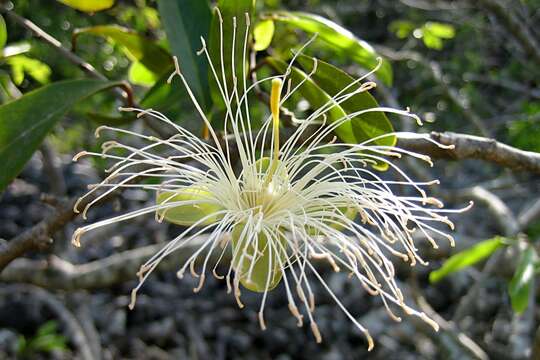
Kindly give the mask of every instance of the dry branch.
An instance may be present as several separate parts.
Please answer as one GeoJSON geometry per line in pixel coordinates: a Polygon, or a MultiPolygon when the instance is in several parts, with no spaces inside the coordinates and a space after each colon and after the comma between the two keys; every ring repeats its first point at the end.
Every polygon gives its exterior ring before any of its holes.
{"type": "Polygon", "coordinates": [[[471,135],[448,132],[441,133],[433,132],[429,135],[432,139],[445,145],[453,145],[455,149],[442,149],[426,140],[413,137],[399,140],[399,146],[403,148],[428,155],[434,158],[438,158],[454,160],[473,159],[479,159],[516,170],[525,170],[533,173],[540,174],[540,153],[531,152],[518,149],[489,138],[480,137],[471,135]]]}

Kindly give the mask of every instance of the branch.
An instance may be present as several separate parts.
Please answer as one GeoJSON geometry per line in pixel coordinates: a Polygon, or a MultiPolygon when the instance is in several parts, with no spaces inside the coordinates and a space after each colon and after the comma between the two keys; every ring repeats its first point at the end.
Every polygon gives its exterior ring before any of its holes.
{"type": "Polygon", "coordinates": [[[60,229],[77,215],[73,210],[74,202],[66,200],[61,200],[51,213],[43,220],[36,225],[4,243],[0,247],[0,272],[12,261],[16,258],[23,256],[27,252],[36,250],[41,251],[48,249],[53,242],[51,235],[55,232],[60,229]]]}
{"type": "MultiPolygon", "coordinates": [[[[0,280],[4,282],[13,282],[28,283],[49,289],[65,290],[86,289],[105,288],[120,282],[136,279],[136,274],[139,270],[141,265],[161,249],[166,244],[155,244],[115,254],[103,259],[80,265],[76,265],[54,256],[50,262],[25,259],[19,259],[0,274],[0,280]]],[[[206,239],[206,234],[193,239],[190,246],[184,248],[174,256],[170,256],[163,259],[156,271],[167,271],[177,267],[188,259],[206,239]]],[[[216,251],[213,260],[217,260],[218,255],[216,251]]]]}
{"type": "Polygon", "coordinates": [[[430,138],[445,145],[453,145],[455,149],[442,149],[426,140],[422,140],[420,136],[416,137],[412,136],[406,139],[399,139],[399,146],[405,149],[425,154],[435,158],[449,159],[453,160],[474,159],[478,159],[494,163],[500,166],[511,168],[515,170],[525,170],[533,173],[540,174],[540,153],[531,152],[521,150],[499,142],[493,139],[463,134],[448,132],[441,133],[435,132],[430,133],[430,138]]]}

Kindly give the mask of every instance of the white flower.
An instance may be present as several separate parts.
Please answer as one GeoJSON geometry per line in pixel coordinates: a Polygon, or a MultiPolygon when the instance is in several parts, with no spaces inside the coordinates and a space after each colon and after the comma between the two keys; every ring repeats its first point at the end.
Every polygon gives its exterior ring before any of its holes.
{"type": "MultiPolygon", "coordinates": [[[[164,139],[106,126],[97,129],[96,136],[103,130],[132,135],[147,144],[139,149],[117,141],[104,142],[102,153],[83,152],[75,156],[89,155],[107,158],[115,162],[108,170],[109,176],[82,197],[103,191],[83,209],[83,217],[91,206],[113,191],[131,187],[155,192],[157,204],[76,229],[72,242],[79,247],[81,237],[86,231],[147,214],[155,214],[157,221],[165,220],[187,227],[141,267],[139,284],[133,291],[130,307],[134,306],[136,292],[164,257],[187,246],[200,234],[208,234],[207,238],[177,272],[180,279],[188,268],[200,280],[195,292],[200,291],[209,270],[219,279],[224,278],[241,308],[241,287],[262,293],[259,314],[261,328],[265,329],[264,310],[268,292],[280,283],[285,287],[290,311],[301,327],[306,315],[317,342],[322,339],[314,317],[315,301],[312,289],[316,281],[326,290],[356,327],[364,333],[371,350],[373,341],[368,332],[343,305],[327,284],[314,262],[322,258],[336,271],[345,272],[371,294],[379,296],[393,319],[400,320],[390,309],[390,304],[396,305],[408,314],[418,316],[437,329],[437,324],[424,314],[408,306],[396,283],[394,267],[390,258],[415,264],[426,264],[417,252],[411,233],[418,230],[436,248],[430,233],[442,234],[453,244],[453,238],[435,227],[436,222],[454,227],[444,214],[456,210],[444,210],[440,201],[426,195],[425,187],[438,182],[414,182],[391,160],[406,155],[430,162],[429,157],[392,146],[375,145],[375,138],[358,145],[325,141],[336,127],[358,115],[373,111],[386,111],[420,120],[407,111],[384,108],[364,109],[312,131],[313,124],[325,123],[328,110],[359,93],[375,86],[372,82],[359,83],[366,77],[357,80],[300,123],[289,137],[280,143],[279,108],[302,84],[292,88],[286,86],[292,61],[284,74],[263,79],[248,87],[246,83],[246,65],[243,63],[243,84],[225,84],[225,68],[215,69],[203,40],[202,54],[206,56],[213,71],[227,109],[225,123],[225,141],[216,133],[192,92],[176,60],[176,71],[170,76],[180,76],[211,137],[207,142],[153,110],[123,109],[154,117],[175,131],[175,136],[164,139]],[[264,82],[271,82],[271,114],[260,129],[252,129],[247,94],[264,82]],[[385,163],[400,179],[384,181],[370,165],[385,163]],[[398,196],[391,190],[396,186],[413,189],[416,195],[398,196]],[[217,273],[218,263],[226,263],[227,271],[221,275],[217,273]],[[160,179],[159,184],[133,182],[150,178],[160,179]],[[209,264],[212,254],[218,252],[220,257],[216,264],[209,264]],[[238,159],[240,171],[234,159],[238,159]]],[[[408,136],[401,132],[385,136],[408,136]]],[[[245,59],[247,45],[245,40],[243,50],[245,59]]]]}

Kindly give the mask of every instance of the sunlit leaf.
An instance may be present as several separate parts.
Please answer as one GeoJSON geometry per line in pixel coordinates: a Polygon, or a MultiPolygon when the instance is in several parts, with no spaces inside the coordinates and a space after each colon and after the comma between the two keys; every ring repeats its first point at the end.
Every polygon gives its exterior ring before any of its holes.
{"type": "Polygon", "coordinates": [[[129,81],[136,85],[151,86],[156,82],[158,78],[155,73],[149,70],[140,62],[137,61],[132,63],[129,69],[128,76],[129,81]]]}
{"type": "MultiPolygon", "coordinates": [[[[347,87],[347,92],[351,92],[359,88],[359,85],[348,86],[356,80],[340,69],[330,64],[317,59],[317,67],[316,72],[312,74],[312,78],[329,96],[334,96],[347,87]]],[[[354,134],[357,142],[362,142],[394,131],[391,123],[383,112],[368,112],[352,118],[351,122],[354,134]]],[[[339,105],[349,114],[362,110],[374,108],[380,106],[369,92],[365,91],[353,96],[339,105]]],[[[315,59],[301,54],[297,59],[306,72],[310,74],[313,69],[315,59]]],[[[397,143],[395,136],[388,136],[374,141],[373,144],[388,146],[393,146],[397,143]]]]}
{"type": "Polygon", "coordinates": [[[428,32],[424,32],[422,38],[423,41],[426,46],[427,47],[431,49],[438,50],[439,50],[443,48],[443,44],[442,40],[438,37],[435,36],[428,32]]]}
{"type": "Polygon", "coordinates": [[[158,8],[163,25],[165,29],[172,53],[179,59],[181,69],[194,94],[204,110],[208,110],[210,103],[210,91],[208,85],[208,67],[205,58],[197,55],[197,51],[202,48],[201,37],[207,39],[209,31],[211,15],[209,4],[207,0],[158,0],[158,8]]]}
{"type": "MultiPolygon", "coordinates": [[[[294,87],[303,82],[297,91],[308,101],[313,109],[319,108],[328,103],[333,102],[332,97],[319,87],[313,80],[309,78],[305,72],[293,66],[291,69],[290,78],[292,82],[291,86],[294,87]]],[[[351,122],[347,121],[337,127],[334,131],[341,140],[347,143],[357,143],[351,122]]],[[[332,123],[346,118],[347,114],[340,105],[336,104],[333,106],[325,113],[327,115],[329,123],[332,123]]],[[[269,57],[266,60],[269,64],[279,72],[284,73],[287,68],[287,64],[279,59],[269,57]]]]}
{"type": "Polygon", "coordinates": [[[504,238],[496,237],[491,239],[483,241],[469,248],[452,255],[442,266],[442,267],[434,271],[429,274],[429,279],[431,283],[436,283],[448,275],[473,265],[483,260],[488,257],[504,244],[504,238]]]}
{"type": "Polygon", "coordinates": [[[409,36],[415,28],[415,24],[409,21],[396,20],[396,21],[391,22],[389,26],[389,30],[394,33],[395,33],[398,38],[403,39],[409,36]]]}
{"type": "MultiPolygon", "coordinates": [[[[254,10],[254,0],[219,0],[217,6],[221,14],[223,20],[222,27],[222,34],[220,31],[220,18],[215,11],[213,15],[210,30],[210,36],[209,53],[217,73],[221,80],[221,72],[225,73],[226,84],[229,86],[228,93],[232,92],[233,83],[232,62],[234,57],[235,71],[235,75],[238,82],[239,93],[243,93],[243,65],[245,61],[243,50],[244,39],[247,31],[246,14],[251,17],[254,10]],[[221,44],[223,47],[223,56],[221,56],[221,44]],[[236,21],[236,31],[234,31],[234,21],[236,21]],[[233,42],[235,45],[233,50],[233,42]]],[[[223,99],[217,83],[211,70],[208,74],[210,81],[211,96],[214,103],[220,107],[224,107],[223,99]]]]}
{"type": "Polygon", "coordinates": [[[268,48],[271,43],[273,37],[274,31],[274,22],[271,20],[264,20],[258,23],[257,23],[253,31],[254,35],[254,50],[258,51],[262,51],[268,48]]]}
{"type": "Polygon", "coordinates": [[[3,17],[0,14],[0,50],[2,50],[5,45],[7,41],[7,27],[3,17]]]}
{"type": "Polygon", "coordinates": [[[217,222],[223,216],[215,213],[223,209],[220,205],[213,202],[209,193],[206,189],[197,187],[186,188],[176,191],[163,191],[158,194],[156,199],[156,203],[161,205],[172,204],[176,202],[185,202],[176,206],[170,208],[158,210],[158,216],[169,222],[179,225],[190,226],[207,216],[209,217],[198,225],[204,226],[217,222]],[[214,217],[210,215],[215,214],[214,217]]]}
{"type": "Polygon", "coordinates": [[[158,75],[160,75],[169,68],[172,63],[170,54],[164,49],[151,40],[138,34],[131,30],[117,25],[100,25],[91,27],[79,29],[75,31],[73,36],[74,40],[82,34],[89,34],[104,37],[110,41],[120,46],[132,61],[137,61],[144,65],[148,70],[158,75]]]}
{"type": "Polygon", "coordinates": [[[28,93],[16,100],[0,106],[0,159],[0,191],[4,189],[11,180],[18,174],[51,129],[75,103],[97,92],[121,84],[116,82],[82,79],[64,81],[51,84],[28,93]]]}
{"type": "Polygon", "coordinates": [[[20,85],[24,81],[26,73],[30,76],[35,80],[41,84],[45,84],[49,82],[51,71],[50,67],[46,64],[36,59],[31,58],[24,55],[17,55],[6,58],[6,62],[11,66],[13,80],[16,85],[20,85]]]}
{"type": "MultiPolygon", "coordinates": [[[[335,50],[337,50],[366,69],[371,70],[377,66],[378,62],[377,60],[378,56],[373,47],[366,42],[358,38],[348,30],[341,26],[327,19],[317,15],[301,12],[277,12],[268,14],[268,17],[276,21],[284,22],[303,30],[311,34],[317,34],[318,38],[328,43],[335,50]]],[[[392,81],[392,69],[388,61],[384,61],[381,67],[376,74],[386,85],[391,85],[392,81]]]]}
{"type": "Polygon", "coordinates": [[[449,24],[447,24],[436,22],[428,22],[424,24],[423,29],[424,32],[428,32],[435,36],[439,38],[448,39],[452,39],[455,35],[455,30],[453,26],[449,24]]]}
{"type": "Polygon", "coordinates": [[[66,5],[81,11],[88,12],[95,12],[105,10],[112,7],[116,0],[57,0],[66,5]]]}
{"type": "Polygon", "coordinates": [[[522,253],[515,273],[509,284],[508,291],[511,299],[512,307],[516,313],[522,313],[527,307],[529,303],[529,296],[532,286],[535,270],[535,264],[538,257],[533,246],[528,246],[522,253]]]}

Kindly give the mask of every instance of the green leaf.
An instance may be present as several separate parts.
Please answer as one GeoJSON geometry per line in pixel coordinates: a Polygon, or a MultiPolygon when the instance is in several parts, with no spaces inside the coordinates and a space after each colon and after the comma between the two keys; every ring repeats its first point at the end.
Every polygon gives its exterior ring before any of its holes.
{"type": "Polygon", "coordinates": [[[27,74],[35,80],[41,84],[45,84],[49,82],[51,71],[50,67],[46,64],[36,59],[31,58],[24,55],[17,55],[6,58],[6,62],[11,66],[13,80],[16,85],[20,85],[23,81],[25,77],[25,74],[27,74]]]}
{"type": "Polygon", "coordinates": [[[254,36],[254,50],[258,51],[262,51],[266,49],[270,46],[273,36],[275,27],[273,20],[264,20],[256,24],[253,32],[254,36]]]}
{"type": "Polygon", "coordinates": [[[535,264],[537,260],[537,255],[533,246],[528,246],[522,253],[515,273],[509,284],[508,290],[511,300],[512,307],[516,313],[520,314],[527,308],[529,301],[529,294],[531,289],[535,271],[535,264]]]}
{"type": "MultiPolygon", "coordinates": [[[[355,138],[359,143],[394,131],[393,126],[383,112],[368,112],[352,118],[351,122],[355,138]]],[[[355,79],[340,69],[330,64],[317,59],[317,69],[312,78],[327,94],[333,97],[339,93],[343,89],[349,86],[355,79]]],[[[366,109],[374,108],[380,106],[369,92],[365,91],[355,95],[340,104],[346,113],[352,113],[366,109]]],[[[315,59],[304,55],[300,55],[296,60],[309,74],[313,69],[315,59]]],[[[390,146],[396,145],[396,136],[388,136],[372,142],[377,145],[390,146]]],[[[345,90],[348,92],[358,89],[360,85],[354,85],[345,90]]]]}
{"type": "Polygon", "coordinates": [[[449,24],[447,24],[436,22],[426,22],[422,28],[424,32],[428,32],[434,36],[445,39],[450,39],[454,38],[455,34],[455,30],[453,26],[449,24]]]}
{"type": "Polygon", "coordinates": [[[81,79],[58,82],[48,85],[26,94],[20,98],[4,105],[0,106],[0,157],[2,161],[0,165],[0,192],[4,189],[13,178],[19,173],[50,130],[75,103],[97,92],[121,84],[118,82],[114,82],[98,80],[81,79]]]}
{"type": "Polygon", "coordinates": [[[424,32],[423,35],[422,39],[424,43],[428,48],[436,50],[440,50],[443,48],[443,44],[442,40],[438,37],[435,36],[428,32],[424,32]]]}
{"type": "MultiPolygon", "coordinates": [[[[237,85],[240,95],[243,93],[243,63],[248,59],[244,59],[243,52],[244,39],[247,31],[246,14],[252,17],[254,10],[254,0],[219,0],[217,6],[221,14],[223,21],[223,35],[220,34],[220,21],[217,11],[213,14],[210,30],[210,35],[209,54],[218,76],[220,82],[223,82],[221,75],[223,67],[228,91],[229,95],[234,87],[232,69],[233,53],[233,18],[236,18],[236,26],[234,55],[235,75],[238,82],[237,85]],[[223,47],[223,65],[221,59],[221,44],[223,47]]],[[[213,73],[210,70],[208,74],[213,103],[224,109],[224,102],[213,73]]]]}
{"type": "MultiPolygon", "coordinates": [[[[331,45],[333,49],[337,50],[363,67],[370,70],[376,67],[378,63],[377,58],[378,56],[373,47],[366,42],[357,38],[353,33],[341,26],[327,19],[317,15],[301,12],[277,12],[270,13],[269,17],[275,21],[279,21],[284,22],[312,34],[317,34],[320,39],[331,45]]],[[[392,85],[392,69],[390,65],[387,61],[383,61],[381,68],[375,73],[386,85],[392,85]]]]}
{"type": "Polygon", "coordinates": [[[0,14],[0,50],[2,50],[5,45],[7,41],[7,27],[3,17],[0,14]]]}
{"type": "MultiPolygon", "coordinates": [[[[299,69],[293,66],[291,69],[290,77],[291,81],[291,88],[295,87],[303,81],[303,83],[297,91],[310,103],[312,109],[316,109],[323,106],[328,103],[333,101],[331,96],[318,86],[312,79],[308,77],[306,73],[299,69]]],[[[347,143],[357,143],[352,126],[351,121],[346,121],[337,127],[334,131],[341,140],[347,143]]],[[[330,123],[346,118],[347,114],[340,105],[336,104],[325,113],[327,116],[330,123]]],[[[265,59],[271,66],[279,72],[285,73],[288,64],[278,59],[269,57],[265,59]]]]}
{"type": "Polygon", "coordinates": [[[57,0],[66,5],[81,11],[88,12],[95,12],[105,10],[113,6],[116,0],[57,0]]]}
{"type": "Polygon", "coordinates": [[[98,26],[76,29],[73,35],[73,40],[76,41],[76,38],[82,34],[89,34],[106,38],[110,41],[122,47],[127,56],[133,61],[138,61],[150,71],[158,75],[163,74],[165,70],[169,68],[172,63],[170,54],[165,50],[153,41],[140,35],[129,29],[116,25],[98,25],[98,26]]]}
{"type": "Polygon", "coordinates": [[[158,9],[165,29],[172,53],[178,58],[181,69],[195,96],[204,110],[208,110],[210,103],[210,92],[208,82],[208,67],[205,57],[197,55],[197,51],[201,49],[201,37],[208,38],[211,15],[210,8],[207,0],[158,0],[158,9]]]}
{"type": "Polygon", "coordinates": [[[147,86],[152,86],[158,79],[155,73],[152,72],[140,62],[137,61],[132,63],[129,69],[128,76],[129,81],[134,84],[138,85],[147,86]]]}
{"type": "Polygon", "coordinates": [[[498,248],[504,244],[504,238],[496,237],[491,239],[483,241],[469,248],[457,253],[452,256],[444,263],[442,267],[434,271],[429,274],[429,279],[431,283],[435,283],[452,273],[473,265],[488,257],[495,252],[498,248]]]}
{"type": "Polygon", "coordinates": [[[37,331],[36,336],[42,336],[51,334],[55,333],[58,328],[58,324],[55,320],[51,320],[46,322],[39,327],[37,331]]]}
{"type": "Polygon", "coordinates": [[[104,125],[116,127],[128,124],[135,120],[137,118],[133,114],[129,113],[125,113],[119,116],[107,115],[93,112],[89,112],[85,114],[90,120],[99,125],[104,125]]]}
{"type": "Polygon", "coordinates": [[[389,28],[391,32],[395,33],[398,38],[403,39],[409,36],[410,34],[416,27],[413,22],[407,21],[398,20],[390,23],[389,28]]]}
{"type": "MultiPolygon", "coordinates": [[[[183,201],[188,203],[165,209],[158,210],[157,214],[165,220],[178,225],[186,226],[190,226],[205,217],[224,209],[221,206],[209,200],[211,197],[206,189],[199,187],[192,187],[176,191],[164,191],[157,194],[156,201],[157,204],[162,205],[183,201]]],[[[211,216],[198,225],[200,226],[209,225],[218,221],[223,216],[217,213],[215,216],[211,216]]]]}

